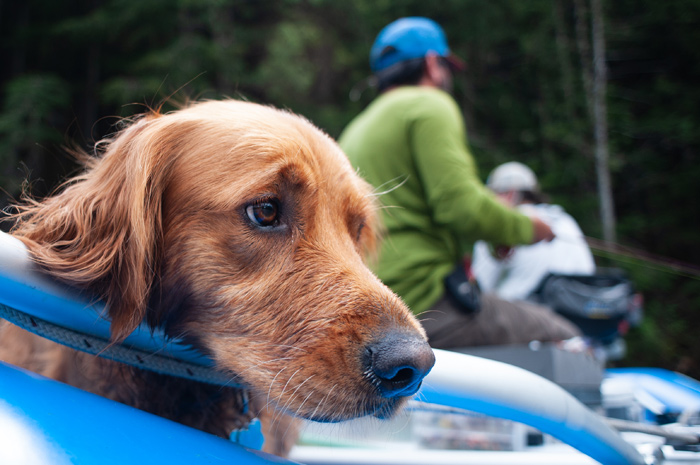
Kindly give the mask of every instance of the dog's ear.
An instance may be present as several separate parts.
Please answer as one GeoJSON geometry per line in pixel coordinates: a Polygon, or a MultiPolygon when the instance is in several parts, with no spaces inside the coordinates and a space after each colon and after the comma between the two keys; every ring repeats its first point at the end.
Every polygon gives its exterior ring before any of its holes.
{"type": "Polygon", "coordinates": [[[87,161],[87,171],[67,182],[60,194],[48,198],[41,202],[29,201],[18,209],[16,225],[12,232],[25,242],[35,260],[47,271],[61,280],[96,293],[99,298],[104,299],[111,322],[112,340],[121,341],[144,320],[149,295],[158,267],[159,252],[157,248],[162,231],[161,220],[161,201],[169,170],[169,162],[162,138],[150,126],[159,119],[159,115],[150,115],[129,126],[115,137],[97,144],[104,149],[101,156],[87,161]]]}

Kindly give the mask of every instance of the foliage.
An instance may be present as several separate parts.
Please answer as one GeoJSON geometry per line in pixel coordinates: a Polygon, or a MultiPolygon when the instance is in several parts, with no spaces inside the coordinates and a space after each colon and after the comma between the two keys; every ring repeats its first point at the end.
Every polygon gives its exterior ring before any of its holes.
{"type": "MultiPolygon", "coordinates": [[[[409,15],[431,16],[444,26],[454,51],[467,62],[467,71],[456,78],[455,96],[464,110],[470,144],[484,176],[497,164],[516,158],[537,170],[545,190],[577,218],[588,236],[600,236],[591,129],[584,79],[591,60],[586,48],[590,33],[588,0],[442,0],[436,3],[413,0],[272,0],[264,2],[237,0],[64,1],[0,2],[0,49],[6,65],[0,68],[0,185],[14,197],[27,170],[33,180],[44,179],[43,192],[53,187],[74,165],[57,147],[70,141],[86,147],[113,131],[118,119],[154,106],[169,110],[184,100],[230,96],[268,103],[303,113],[334,137],[375,95],[367,88],[356,102],[347,98],[351,89],[360,89],[369,72],[367,53],[377,31],[394,18],[409,15]]],[[[672,2],[618,0],[604,3],[607,46],[610,159],[620,243],[697,267],[700,263],[698,194],[700,127],[700,48],[700,0],[676,0],[672,2]]],[[[644,363],[673,368],[700,378],[700,343],[692,330],[699,324],[700,281],[697,275],[677,274],[670,268],[655,269],[640,257],[600,256],[599,263],[626,268],[646,297],[646,321],[629,335],[630,355],[624,364],[644,363]]]]}
{"type": "Polygon", "coordinates": [[[21,185],[20,174],[13,170],[20,158],[20,153],[24,153],[29,162],[38,162],[40,157],[38,144],[61,142],[61,133],[56,126],[60,121],[60,114],[70,103],[69,85],[60,78],[52,74],[34,75],[27,74],[15,78],[7,83],[7,94],[0,113],[0,185],[8,192],[16,191],[21,185]]]}

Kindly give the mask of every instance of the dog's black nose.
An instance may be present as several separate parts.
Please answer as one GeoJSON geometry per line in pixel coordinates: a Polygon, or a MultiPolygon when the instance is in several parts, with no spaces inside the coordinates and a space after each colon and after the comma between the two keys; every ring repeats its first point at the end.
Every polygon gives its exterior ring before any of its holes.
{"type": "Polygon", "coordinates": [[[368,346],[366,352],[368,369],[367,373],[384,397],[400,397],[413,395],[419,388],[423,379],[432,368],[435,362],[434,353],[426,341],[416,335],[408,335],[404,333],[391,333],[378,341],[368,346]]]}

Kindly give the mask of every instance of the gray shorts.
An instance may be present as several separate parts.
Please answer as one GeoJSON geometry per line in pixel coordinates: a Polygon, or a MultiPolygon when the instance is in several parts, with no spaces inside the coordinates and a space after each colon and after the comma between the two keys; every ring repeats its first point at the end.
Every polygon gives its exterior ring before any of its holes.
{"type": "Polygon", "coordinates": [[[535,340],[544,342],[563,340],[582,335],[580,331],[573,323],[546,307],[523,301],[506,301],[492,294],[482,294],[481,299],[481,311],[475,314],[466,314],[455,306],[444,296],[429,309],[418,316],[427,333],[430,345],[435,348],[446,349],[473,346],[504,344],[525,344],[535,340]]]}

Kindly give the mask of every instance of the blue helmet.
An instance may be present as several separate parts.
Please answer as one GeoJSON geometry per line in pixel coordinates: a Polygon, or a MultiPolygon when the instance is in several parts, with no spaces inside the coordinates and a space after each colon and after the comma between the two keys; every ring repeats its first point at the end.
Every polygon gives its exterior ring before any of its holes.
{"type": "Polygon", "coordinates": [[[430,19],[422,17],[405,17],[392,22],[380,31],[370,51],[370,66],[373,72],[378,72],[404,61],[423,57],[430,52],[434,53],[447,59],[451,66],[457,69],[463,69],[464,63],[458,58],[452,54],[448,46],[444,31],[437,23],[430,19]]]}

